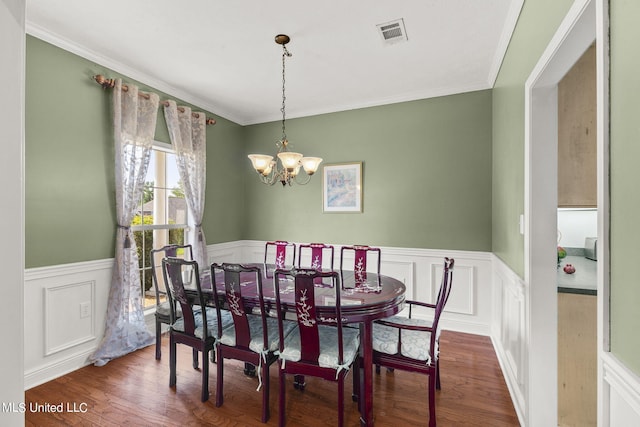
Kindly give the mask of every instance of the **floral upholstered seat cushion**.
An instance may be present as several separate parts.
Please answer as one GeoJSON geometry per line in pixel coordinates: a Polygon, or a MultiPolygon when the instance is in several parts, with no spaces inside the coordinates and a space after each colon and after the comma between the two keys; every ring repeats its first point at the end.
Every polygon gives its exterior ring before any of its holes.
{"type": "MultiPolygon", "coordinates": [[[[358,353],[359,343],[359,330],[354,328],[343,328],[343,362],[340,366],[338,359],[338,337],[337,328],[333,326],[323,325],[319,325],[320,345],[320,355],[318,359],[318,366],[337,369],[343,369],[351,365],[358,353]]],[[[280,354],[280,358],[285,360],[298,361],[301,359],[301,342],[297,325],[296,328],[285,338],[284,349],[280,354]]]]}
{"type": "MultiPolygon", "coordinates": [[[[168,317],[166,318],[170,317],[170,308],[169,303],[168,301],[164,301],[156,306],[156,313],[161,316],[168,317]]],[[[181,309],[178,305],[176,308],[176,316],[180,318],[182,314],[181,309]]]]}
{"type": "MultiPolygon", "coordinates": [[[[401,337],[402,343],[400,351],[401,355],[410,358],[418,360],[423,360],[429,363],[432,357],[430,353],[430,346],[431,332],[423,331],[401,330],[401,337]]],[[[398,344],[399,336],[398,329],[390,326],[374,323],[373,328],[373,350],[379,352],[393,355],[398,353],[398,344]]],[[[423,319],[411,318],[400,316],[393,316],[383,320],[404,325],[411,325],[427,327],[432,327],[432,321],[423,319]]],[[[438,349],[438,342],[436,339],[436,345],[435,352],[437,357],[438,349]]],[[[436,337],[439,338],[439,330],[436,337]]]]}
{"type": "MultiPolygon", "coordinates": [[[[206,307],[207,323],[207,333],[209,337],[215,337],[217,334],[217,325],[218,321],[215,309],[210,307],[206,307]]],[[[202,314],[200,310],[196,310],[194,306],[194,317],[196,329],[195,330],[195,335],[199,338],[203,338],[203,327],[202,314]]],[[[227,328],[233,325],[233,321],[231,313],[226,310],[221,310],[222,325],[223,331],[227,328]]],[[[184,319],[180,318],[171,326],[173,330],[184,332],[184,319]]]]}
{"type": "MultiPolygon", "coordinates": [[[[247,315],[251,337],[249,348],[256,353],[263,353],[263,341],[262,320],[261,316],[255,315],[247,315]]],[[[268,347],[268,351],[276,351],[279,347],[279,340],[278,323],[277,319],[271,317],[267,317],[268,347]]],[[[236,346],[236,341],[235,328],[232,324],[232,326],[224,330],[222,336],[219,341],[222,344],[230,346],[236,346]]],[[[294,322],[285,321],[283,324],[283,332],[286,337],[296,326],[294,322]]]]}

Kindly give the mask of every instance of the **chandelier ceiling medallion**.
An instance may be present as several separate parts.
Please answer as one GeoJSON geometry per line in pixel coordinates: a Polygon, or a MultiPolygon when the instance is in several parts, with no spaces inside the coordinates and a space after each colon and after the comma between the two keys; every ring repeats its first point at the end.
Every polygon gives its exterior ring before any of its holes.
{"type": "Polygon", "coordinates": [[[282,138],[275,143],[278,148],[277,157],[280,161],[279,164],[272,155],[253,154],[247,155],[252,163],[253,167],[259,175],[262,182],[269,185],[279,182],[284,186],[289,185],[291,186],[293,182],[303,185],[309,182],[310,178],[316,171],[323,158],[316,157],[305,157],[300,153],[289,151],[289,144],[285,130],[285,102],[286,98],[285,93],[285,59],[293,55],[287,50],[286,45],[290,41],[290,37],[284,34],[280,34],[275,37],[275,43],[282,45],[282,104],[281,108],[282,116],[282,138]],[[306,175],[303,179],[299,174],[301,167],[305,170],[306,175]]]}

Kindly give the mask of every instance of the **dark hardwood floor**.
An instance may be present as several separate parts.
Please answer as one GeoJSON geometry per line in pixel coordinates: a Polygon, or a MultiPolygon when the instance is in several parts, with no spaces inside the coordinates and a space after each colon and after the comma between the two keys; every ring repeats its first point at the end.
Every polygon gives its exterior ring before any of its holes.
{"type": "MultiPolygon", "coordinates": [[[[88,366],[26,391],[25,402],[27,406],[26,426],[175,426],[276,426],[278,418],[277,364],[271,368],[271,418],[267,424],[260,423],[261,393],[256,392],[257,379],[245,377],[241,363],[225,361],[225,399],[222,407],[215,408],[215,365],[211,366],[210,389],[212,396],[208,402],[200,402],[200,372],[192,369],[190,349],[178,345],[177,388],[169,388],[168,339],[165,335],[162,361],[154,360],[154,345],[113,361],[102,367],[88,366]],[[62,403],[65,410],[61,413],[28,411],[34,405],[58,405],[62,403]]],[[[442,390],[436,393],[438,426],[519,426],[518,420],[489,337],[443,331],[441,338],[441,368],[442,390]]],[[[427,377],[399,371],[387,372],[383,369],[379,375],[374,374],[374,406],[375,426],[424,426],[428,425],[427,377]]],[[[306,389],[302,392],[291,387],[287,391],[287,426],[333,426],[337,424],[336,384],[308,377],[306,389]]],[[[359,426],[359,415],[356,403],[351,401],[350,393],[345,393],[345,426],[359,426]]],[[[347,380],[347,391],[351,386],[351,375],[347,380]]]]}

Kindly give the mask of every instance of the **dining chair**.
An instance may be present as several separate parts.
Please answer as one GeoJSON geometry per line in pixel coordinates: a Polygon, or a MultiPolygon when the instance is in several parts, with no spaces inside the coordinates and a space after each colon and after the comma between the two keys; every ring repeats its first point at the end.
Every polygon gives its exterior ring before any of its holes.
{"type": "Polygon", "coordinates": [[[353,254],[353,270],[356,284],[367,282],[367,272],[371,270],[372,261],[374,261],[376,269],[371,272],[375,272],[378,276],[380,275],[381,257],[381,252],[380,248],[363,245],[355,245],[351,246],[342,246],[340,253],[340,270],[350,270],[352,265],[346,266],[344,254],[353,254]]]}
{"type": "Polygon", "coordinates": [[[307,268],[322,269],[325,264],[328,265],[329,269],[333,270],[334,264],[334,246],[322,243],[309,243],[307,244],[300,244],[298,248],[298,268],[307,268]],[[325,262],[328,258],[330,262],[325,262]]]}
{"type": "Polygon", "coordinates": [[[319,271],[315,269],[293,269],[291,270],[276,270],[275,274],[276,308],[280,334],[279,359],[279,426],[284,426],[286,421],[286,402],[285,393],[286,375],[300,375],[317,377],[329,381],[338,382],[338,426],[342,426],[344,418],[344,380],[353,365],[354,371],[354,384],[359,382],[358,367],[359,329],[343,327],[340,296],[341,289],[338,271],[319,271]],[[335,292],[335,307],[329,312],[317,310],[315,300],[316,286],[314,282],[316,278],[330,278],[332,287],[335,292]],[[295,309],[297,324],[294,330],[286,336],[283,315],[284,309],[281,294],[294,292],[295,309]]]}
{"type": "Polygon", "coordinates": [[[170,387],[174,387],[176,383],[176,362],[177,344],[184,344],[199,352],[203,352],[201,401],[207,401],[209,397],[208,381],[209,377],[209,355],[214,349],[215,344],[225,329],[233,325],[233,320],[229,311],[225,310],[218,314],[214,308],[205,306],[205,300],[201,287],[198,265],[196,261],[190,261],[179,258],[166,257],[162,261],[163,273],[172,312],[171,319],[176,319],[174,308],[179,305],[183,315],[170,325],[170,387]],[[196,292],[196,298],[189,298],[185,290],[185,282],[191,282],[196,292]]]}
{"type": "Polygon", "coordinates": [[[296,244],[285,241],[277,240],[279,241],[269,241],[265,243],[264,264],[274,264],[276,269],[290,268],[295,266],[296,254],[296,244]]]}
{"type": "Polygon", "coordinates": [[[397,315],[375,321],[373,327],[373,362],[376,367],[380,366],[428,375],[429,427],[436,427],[435,389],[440,389],[439,354],[440,318],[451,291],[454,262],[454,258],[445,258],[441,283],[435,304],[416,301],[405,301],[409,309],[408,317],[397,315]],[[433,312],[433,318],[412,317],[414,311],[420,311],[423,308],[433,312]]]}
{"type": "MultiPolygon", "coordinates": [[[[298,248],[298,268],[312,268],[318,270],[322,270],[324,263],[328,265],[330,270],[334,270],[334,246],[322,243],[309,243],[307,244],[300,244],[298,248]],[[330,262],[326,262],[327,258],[330,262]]],[[[301,390],[304,390],[306,386],[305,378],[301,375],[294,376],[294,388],[301,390]]],[[[314,282],[318,285],[322,285],[322,278],[316,278],[314,282]]]]}
{"type": "MultiPolygon", "coordinates": [[[[225,302],[232,316],[234,326],[224,329],[216,347],[217,363],[216,407],[223,405],[223,391],[224,359],[235,359],[258,367],[258,376],[259,380],[258,391],[262,388],[262,422],[266,423],[270,417],[269,402],[270,381],[269,368],[277,359],[275,353],[279,348],[279,335],[277,319],[270,317],[264,301],[262,286],[262,270],[256,266],[249,267],[239,264],[225,263],[221,264],[213,263],[211,267],[211,275],[215,290],[219,288],[218,273],[222,273],[225,293],[225,302]],[[255,284],[258,300],[257,310],[252,310],[255,305],[255,293],[246,297],[244,288],[247,283],[255,284]],[[256,311],[260,314],[252,314],[256,311]]],[[[223,303],[215,298],[218,318],[218,324],[222,324],[223,303]]],[[[283,333],[285,337],[296,326],[292,321],[285,321],[283,325],[283,333]]]]}
{"type": "MultiPolygon", "coordinates": [[[[166,257],[178,257],[193,261],[192,245],[182,245],[172,244],[156,249],[150,250],[150,262],[155,293],[156,308],[155,313],[155,327],[156,339],[155,356],[156,360],[161,360],[161,346],[162,324],[170,325],[174,320],[171,319],[171,312],[166,292],[166,287],[162,273],[160,272],[162,259],[166,257]]],[[[198,361],[197,357],[198,353],[194,351],[194,367],[197,367],[198,361]]],[[[177,320],[182,314],[179,307],[175,313],[177,320]]]]}

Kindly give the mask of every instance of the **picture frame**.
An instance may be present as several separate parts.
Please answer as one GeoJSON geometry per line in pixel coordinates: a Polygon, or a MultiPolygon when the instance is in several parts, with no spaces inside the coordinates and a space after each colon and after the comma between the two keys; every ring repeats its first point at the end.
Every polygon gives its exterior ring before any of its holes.
{"type": "Polygon", "coordinates": [[[323,212],[333,213],[334,212],[343,212],[360,213],[363,211],[362,206],[363,184],[362,186],[362,162],[347,162],[349,163],[330,164],[323,166],[323,212]]]}

